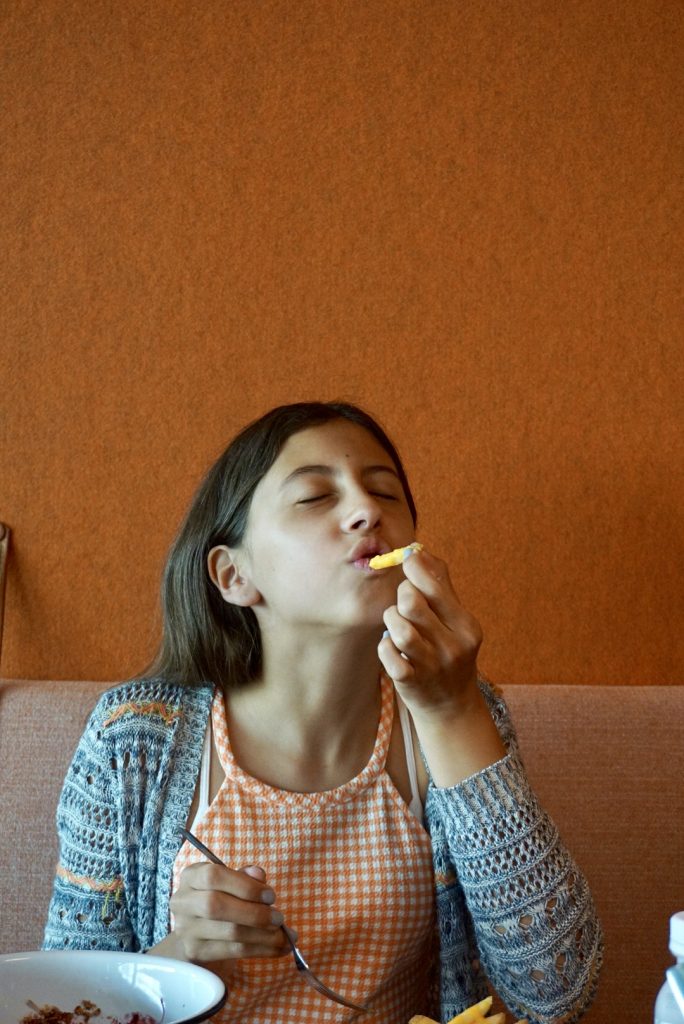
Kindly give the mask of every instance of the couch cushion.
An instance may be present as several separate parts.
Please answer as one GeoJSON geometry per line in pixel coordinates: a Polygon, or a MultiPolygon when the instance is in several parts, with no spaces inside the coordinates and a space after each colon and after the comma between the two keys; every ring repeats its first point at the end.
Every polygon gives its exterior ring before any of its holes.
{"type": "Polygon", "coordinates": [[[535,789],[590,883],[605,932],[605,958],[597,1000],[582,1022],[588,1024],[618,1021],[641,1022],[652,1020],[654,1000],[672,960],[668,950],[669,916],[684,907],[682,868],[684,861],[684,687],[638,686],[542,686],[511,686],[504,690],[518,731],[522,756],[535,789]]]}
{"type": "MultiPolygon", "coordinates": [[[[542,685],[504,687],[519,735],[522,755],[536,791],[589,880],[605,930],[606,957],[597,1000],[584,1019],[587,1024],[648,1021],[670,957],[667,947],[669,915],[684,908],[682,865],[684,861],[684,787],[682,783],[684,687],[610,687],[542,685]]],[[[0,953],[40,947],[56,861],[55,810],[63,778],[87,717],[101,691],[113,684],[85,682],[6,681],[0,683],[0,953]]]]}
{"type": "Polygon", "coordinates": [[[89,714],[100,692],[114,684],[88,681],[0,681],[0,953],[40,948],[57,858],[55,812],[65,773],[89,714]]]}

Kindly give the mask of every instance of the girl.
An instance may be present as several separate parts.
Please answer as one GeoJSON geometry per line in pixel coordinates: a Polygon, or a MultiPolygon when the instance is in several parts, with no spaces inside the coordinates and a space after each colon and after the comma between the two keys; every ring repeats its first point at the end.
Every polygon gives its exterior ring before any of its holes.
{"type": "Polygon", "coordinates": [[[600,930],[587,885],[529,787],[505,703],[476,669],[481,627],[461,604],[444,562],[426,551],[416,552],[400,566],[372,571],[368,559],[414,540],[417,513],[400,457],[374,419],[348,403],[300,403],[275,409],[241,432],[206,475],[170,553],[163,582],[163,639],[155,664],[144,677],[106,692],[96,706],[68,771],[57,814],[61,852],[43,947],[137,950],[204,963],[225,979],[229,996],[218,1021],[307,1024],[363,1019],[378,1024],[406,1024],[413,1014],[441,1015],[443,1022],[487,993],[487,977],[513,1012],[536,1022],[577,1021],[593,996],[601,954],[600,930]],[[364,1016],[330,1001],[301,983],[280,925],[293,926],[312,969],[327,985],[369,1010],[364,1016]],[[187,826],[229,866],[218,868],[181,839],[187,826]]]}

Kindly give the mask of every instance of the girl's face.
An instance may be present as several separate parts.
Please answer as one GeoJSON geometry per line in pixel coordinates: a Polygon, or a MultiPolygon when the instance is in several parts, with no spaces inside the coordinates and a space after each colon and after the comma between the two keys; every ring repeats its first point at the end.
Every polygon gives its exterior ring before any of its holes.
{"type": "Polygon", "coordinates": [[[369,557],[412,542],[415,531],[406,498],[391,457],[369,432],[356,424],[342,419],[303,430],[289,438],[275,462],[254,491],[244,542],[236,557],[239,573],[249,579],[260,595],[253,608],[262,629],[289,623],[302,628],[323,626],[344,628],[381,626],[383,610],[396,601],[396,588],[402,576],[400,567],[377,571],[368,568],[369,557]]]}

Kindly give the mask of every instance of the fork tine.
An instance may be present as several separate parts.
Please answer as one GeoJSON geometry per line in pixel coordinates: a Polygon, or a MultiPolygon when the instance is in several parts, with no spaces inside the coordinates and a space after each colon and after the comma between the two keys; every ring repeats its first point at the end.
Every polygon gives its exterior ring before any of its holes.
{"type": "Polygon", "coordinates": [[[318,980],[310,971],[302,971],[302,978],[309,983],[316,991],[339,1004],[362,1013],[368,1013],[367,1008],[358,1005],[346,999],[329,988],[323,983],[318,980]]]}
{"type": "Polygon", "coordinates": [[[297,946],[290,930],[286,925],[280,925],[287,938],[292,950],[296,965],[303,979],[313,988],[321,994],[340,1004],[363,1013],[368,1012],[365,1008],[346,999],[320,981],[309,967],[303,955],[297,946]]]}

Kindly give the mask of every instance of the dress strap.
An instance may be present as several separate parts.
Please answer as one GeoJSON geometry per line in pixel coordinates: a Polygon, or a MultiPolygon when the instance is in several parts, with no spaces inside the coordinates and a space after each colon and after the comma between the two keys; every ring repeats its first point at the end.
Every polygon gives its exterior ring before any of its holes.
{"type": "Polygon", "coordinates": [[[212,735],[211,720],[211,715],[209,715],[206,728],[201,763],[199,781],[198,804],[191,831],[195,831],[196,826],[201,820],[207,811],[209,804],[209,792],[211,768],[212,735]]]}
{"type": "Polygon", "coordinates": [[[398,700],[399,715],[404,742],[411,792],[411,798],[409,809],[419,822],[423,823],[423,806],[420,796],[418,785],[416,763],[409,712],[402,700],[398,700]]]}

